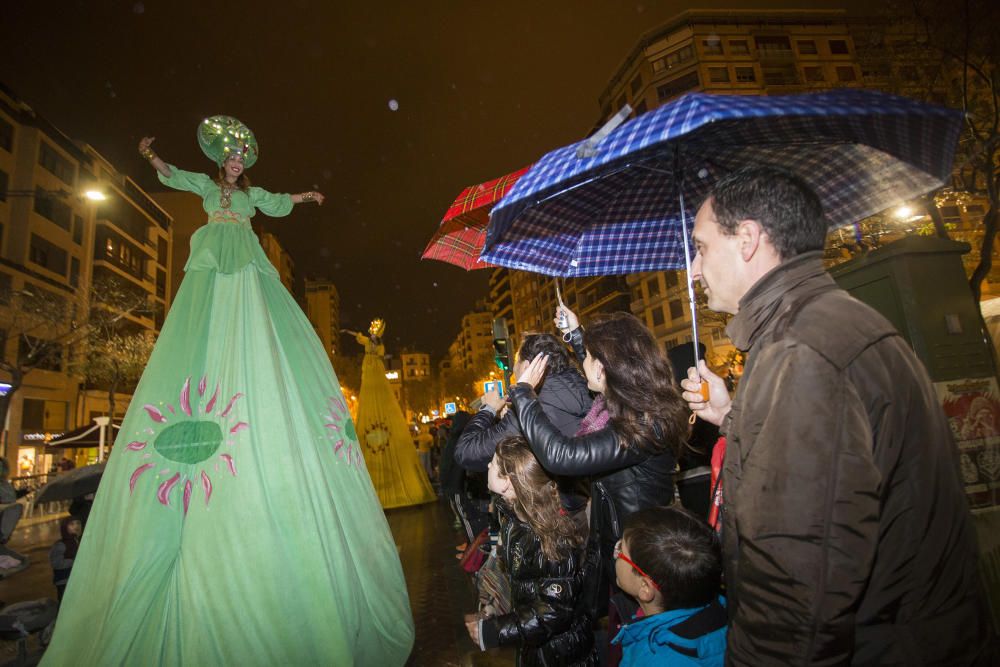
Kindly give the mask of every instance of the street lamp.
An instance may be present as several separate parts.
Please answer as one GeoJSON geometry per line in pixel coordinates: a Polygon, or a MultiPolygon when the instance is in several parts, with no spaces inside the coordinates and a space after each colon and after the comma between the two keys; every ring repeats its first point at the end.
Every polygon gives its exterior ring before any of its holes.
{"type": "Polygon", "coordinates": [[[43,197],[50,198],[69,199],[74,197],[83,198],[95,202],[107,200],[107,195],[102,191],[92,188],[77,194],[63,188],[54,190],[39,189],[35,190],[10,190],[5,192],[5,197],[43,197]]]}

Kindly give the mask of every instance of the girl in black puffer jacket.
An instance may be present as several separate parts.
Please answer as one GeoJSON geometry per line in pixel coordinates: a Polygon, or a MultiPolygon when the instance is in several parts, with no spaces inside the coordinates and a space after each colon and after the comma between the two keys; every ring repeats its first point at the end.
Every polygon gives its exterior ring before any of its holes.
{"type": "Polygon", "coordinates": [[[499,554],[510,579],[512,612],[492,617],[466,615],[466,624],[472,639],[483,649],[501,646],[517,646],[519,665],[597,665],[590,616],[577,609],[583,582],[582,564],[587,536],[586,520],[583,512],[567,513],[562,507],[557,483],[541,467],[522,437],[509,437],[500,442],[488,470],[489,489],[500,496],[497,507],[500,529],[499,554]]]}
{"type": "Polygon", "coordinates": [[[607,612],[608,586],[614,582],[614,545],[622,536],[622,524],[633,512],[650,507],[670,505],[674,497],[672,474],[676,466],[676,455],[687,436],[687,407],[674,383],[670,364],[648,329],[632,314],[616,313],[598,320],[584,333],[575,314],[563,305],[559,308],[566,317],[564,338],[572,345],[580,360],[590,389],[599,395],[576,437],[567,437],[554,428],[540,408],[534,389],[545,373],[546,358],[540,354],[523,370],[511,392],[512,407],[524,435],[542,466],[551,475],[589,477],[591,490],[590,539],[600,550],[603,567],[588,579],[595,586],[588,594],[588,607],[598,618],[607,612]]]}

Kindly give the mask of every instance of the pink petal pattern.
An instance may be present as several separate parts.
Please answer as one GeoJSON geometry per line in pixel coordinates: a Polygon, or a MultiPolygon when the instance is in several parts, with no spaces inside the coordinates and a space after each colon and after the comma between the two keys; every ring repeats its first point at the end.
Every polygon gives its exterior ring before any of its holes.
{"type": "Polygon", "coordinates": [[[180,406],[183,412],[188,416],[192,416],[192,412],[190,404],[190,376],[185,381],[180,394],[180,406]]]}
{"type": "Polygon", "coordinates": [[[334,423],[328,423],[324,425],[326,426],[326,428],[330,429],[336,432],[340,432],[341,430],[340,426],[334,423]]]}
{"type": "Polygon", "coordinates": [[[184,514],[186,515],[188,511],[189,506],[192,493],[192,482],[189,480],[187,480],[184,485],[183,498],[183,506],[184,514]]]}
{"type": "Polygon", "coordinates": [[[149,403],[143,406],[153,421],[166,424],[167,420],[159,409],[149,403]]]}
{"type": "Polygon", "coordinates": [[[176,412],[172,404],[167,404],[167,408],[172,414],[176,414],[176,412]]]}
{"type": "Polygon", "coordinates": [[[229,402],[227,406],[220,415],[222,417],[226,417],[238,399],[245,395],[242,393],[236,393],[229,402]]]}
{"type": "Polygon", "coordinates": [[[173,476],[159,486],[157,493],[157,498],[160,503],[166,506],[169,506],[169,494],[180,479],[180,473],[175,473],[173,476]]]}
{"type": "Polygon", "coordinates": [[[209,502],[213,491],[213,486],[210,478],[203,470],[201,473],[201,479],[204,492],[205,496],[205,502],[207,506],[209,502]]]}
{"type": "Polygon", "coordinates": [[[231,455],[227,454],[223,454],[219,456],[227,465],[232,475],[236,477],[237,473],[235,463],[231,455]]]}
{"type": "Polygon", "coordinates": [[[146,471],[155,465],[152,463],[147,463],[138,467],[131,475],[129,484],[130,488],[130,496],[134,490],[134,489],[139,477],[146,471]]]}
{"type": "Polygon", "coordinates": [[[205,392],[207,385],[207,375],[203,376],[198,385],[198,390],[199,396],[203,396],[205,392]]]}
{"type": "Polygon", "coordinates": [[[147,442],[135,441],[128,443],[127,449],[134,451],[138,451],[143,449],[147,446],[147,442]]]}
{"type": "Polygon", "coordinates": [[[230,433],[233,434],[237,433],[241,431],[249,428],[249,424],[246,422],[239,422],[230,429],[230,433]]]}
{"type": "Polygon", "coordinates": [[[344,444],[344,440],[340,440],[335,443],[334,448],[334,452],[338,455],[344,444]]]}
{"type": "Polygon", "coordinates": [[[215,391],[205,407],[205,414],[209,414],[214,407],[219,393],[219,387],[217,384],[215,391]]]}

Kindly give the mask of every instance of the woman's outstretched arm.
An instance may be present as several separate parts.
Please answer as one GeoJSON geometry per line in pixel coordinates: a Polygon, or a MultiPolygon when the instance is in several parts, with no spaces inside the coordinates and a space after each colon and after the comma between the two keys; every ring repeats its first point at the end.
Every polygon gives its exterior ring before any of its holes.
{"type": "Polygon", "coordinates": [[[152,151],[151,144],[155,141],[155,137],[143,137],[140,141],[138,147],[139,153],[150,162],[155,169],[166,178],[172,177],[172,171],[169,166],[152,151]]]}
{"type": "Polygon", "coordinates": [[[324,194],[314,191],[305,192],[291,195],[292,202],[297,204],[315,201],[317,204],[322,205],[325,199],[324,194]]]}

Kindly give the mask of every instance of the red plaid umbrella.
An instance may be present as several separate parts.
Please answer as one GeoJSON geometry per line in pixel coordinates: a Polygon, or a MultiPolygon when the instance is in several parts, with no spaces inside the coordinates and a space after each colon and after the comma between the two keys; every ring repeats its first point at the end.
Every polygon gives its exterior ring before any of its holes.
{"type": "Polygon", "coordinates": [[[517,171],[487,182],[465,188],[448,210],[422,255],[422,259],[433,259],[449,263],[468,270],[495,266],[478,260],[485,240],[490,210],[530,167],[526,167],[517,171]]]}

